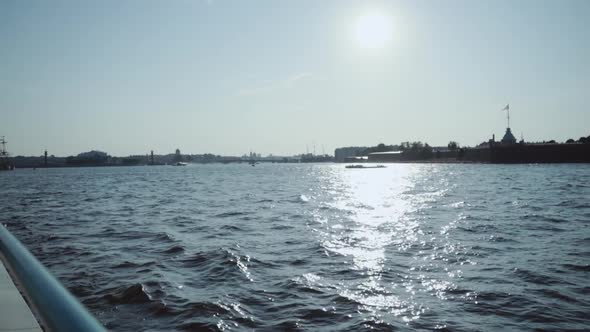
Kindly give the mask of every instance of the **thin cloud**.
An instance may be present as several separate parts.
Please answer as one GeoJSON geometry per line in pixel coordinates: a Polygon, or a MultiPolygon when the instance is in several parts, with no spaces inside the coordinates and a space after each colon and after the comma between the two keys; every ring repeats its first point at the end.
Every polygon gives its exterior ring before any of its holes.
{"type": "Polygon", "coordinates": [[[293,75],[286,80],[287,83],[292,83],[301,80],[305,79],[310,78],[314,75],[313,74],[308,72],[303,72],[305,73],[301,73],[293,75]]]}
{"type": "Polygon", "coordinates": [[[300,82],[308,79],[314,76],[313,74],[308,72],[301,72],[282,79],[272,81],[268,81],[265,83],[258,86],[249,87],[238,89],[235,94],[236,97],[259,95],[269,93],[281,89],[285,89],[290,88],[294,85],[300,82]]]}

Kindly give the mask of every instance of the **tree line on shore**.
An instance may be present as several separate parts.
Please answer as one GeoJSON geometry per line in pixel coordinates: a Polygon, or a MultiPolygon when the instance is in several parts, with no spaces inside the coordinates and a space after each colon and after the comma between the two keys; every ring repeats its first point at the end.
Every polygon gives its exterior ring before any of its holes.
{"type": "Polygon", "coordinates": [[[571,138],[567,140],[566,141],[567,144],[578,143],[582,143],[587,144],[585,143],[590,143],[590,135],[586,137],[580,137],[577,141],[571,138]]]}
{"type": "MultiPolygon", "coordinates": [[[[434,148],[425,142],[417,141],[410,142],[406,141],[396,145],[388,145],[381,143],[375,146],[367,148],[356,153],[357,156],[366,156],[371,153],[380,152],[400,151],[408,158],[420,160],[421,159],[429,159],[435,157],[440,154],[439,150],[434,148]]],[[[459,143],[455,141],[450,141],[447,145],[447,151],[450,151],[454,153],[461,150],[459,143]]]]}

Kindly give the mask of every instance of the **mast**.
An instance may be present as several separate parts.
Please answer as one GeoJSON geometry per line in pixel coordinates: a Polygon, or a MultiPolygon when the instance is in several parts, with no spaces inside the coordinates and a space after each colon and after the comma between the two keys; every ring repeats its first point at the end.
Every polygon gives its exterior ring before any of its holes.
{"type": "Polygon", "coordinates": [[[1,147],[0,152],[0,157],[8,157],[8,154],[6,150],[6,145],[5,136],[2,136],[0,140],[1,147]]]}
{"type": "Polygon", "coordinates": [[[1,136],[0,141],[0,171],[3,170],[10,170],[14,169],[14,165],[10,163],[9,157],[9,153],[6,150],[6,143],[5,136],[1,136]]]}

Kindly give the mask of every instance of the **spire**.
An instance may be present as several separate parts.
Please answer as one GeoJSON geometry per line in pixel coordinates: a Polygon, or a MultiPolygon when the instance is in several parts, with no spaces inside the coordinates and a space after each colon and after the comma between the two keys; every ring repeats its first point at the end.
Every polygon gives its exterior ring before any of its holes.
{"type": "Polygon", "coordinates": [[[511,132],[511,129],[508,127],[506,130],[506,132],[501,141],[502,143],[507,144],[515,144],[517,140],[511,132]]]}

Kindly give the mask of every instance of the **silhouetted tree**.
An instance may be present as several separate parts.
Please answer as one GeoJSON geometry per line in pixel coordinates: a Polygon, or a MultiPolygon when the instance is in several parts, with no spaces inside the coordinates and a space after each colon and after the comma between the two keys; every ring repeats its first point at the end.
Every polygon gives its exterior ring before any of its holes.
{"type": "Polygon", "coordinates": [[[571,144],[571,143],[575,143],[575,141],[574,140],[570,138],[570,139],[567,140],[566,143],[571,144]]]}
{"type": "Polygon", "coordinates": [[[416,141],[411,143],[411,150],[416,151],[417,151],[421,150],[424,146],[421,141],[416,141]]]}
{"type": "Polygon", "coordinates": [[[578,141],[580,143],[587,143],[587,138],[585,137],[580,137],[578,141]]]}
{"type": "Polygon", "coordinates": [[[412,142],[403,142],[400,144],[400,148],[403,152],[403,158],[406,160],[418,160],[429,159],[433,157],[434,153],[432,147],[427,144],[428,143],[423,143],[419,141],[412,142]]]}
{"type": "Polygon", "coordinates": [[[451,151],[455,151],[459,148],[459,144],[458,143],[454,141],[450,141],[448,144],[448,149],[451,151]]]}
{"type": "Polygon", "coordinates": [[[76,157],[72,156],[66,158],[66,163],[74,165],[102,165],[107,163],[110,157],[107,153],[100,151],[92,150],[92,151],[80,153],[76,157]]]}
{"type": "Polygon", "coordinates": [[[425,143],[420,150],[420,155],[421,159],[428,159],[432,158],[433,154],[433,150],[432,147],[429,146],[428,143],[425,143]]]}
{"type": "Polygon", "coordinates": [[[405,151],[410,149],[410,144],[407,140],[406,142],[401,142],[399,146],[400,148],[400,150],[405,151]]]}

